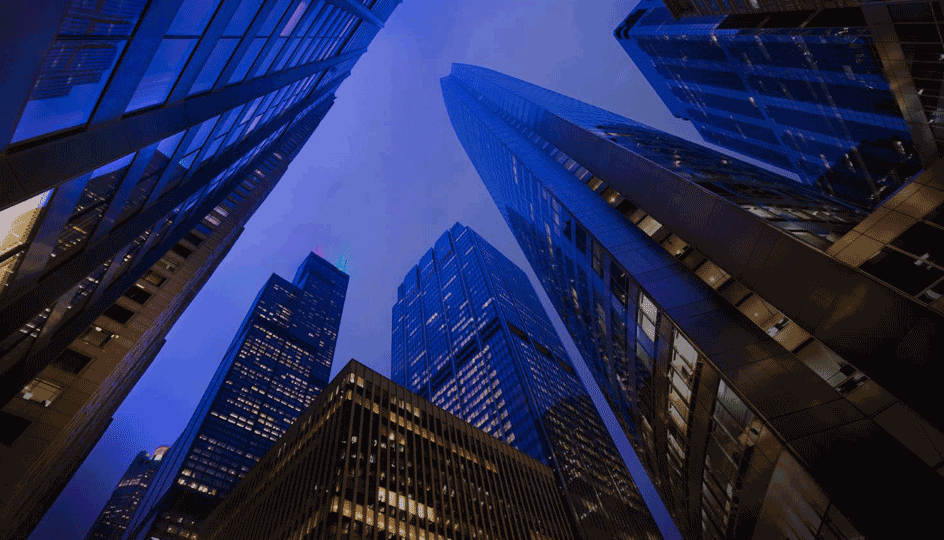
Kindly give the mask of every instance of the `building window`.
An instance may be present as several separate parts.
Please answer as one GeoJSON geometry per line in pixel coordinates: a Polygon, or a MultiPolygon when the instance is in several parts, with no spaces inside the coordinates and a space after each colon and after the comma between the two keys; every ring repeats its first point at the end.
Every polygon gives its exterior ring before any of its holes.
{"type": "Polygon", "coordinates": [[[171,261],[166,258],[161,258],[154,267],[168,274],[173,274],[177,268],[177,264],[171,261]]]}
{"type": "Polygon", "coordinates": [[[193,39],[164,39],[159,47],[134,93],[126,109],[127,112],[162,103],[165,101],[178,77],[183,69],[197,40],[193,39]]]}
{"type": "Polygon", "coordinates": [[[118,336],[97,326],[90,326],[81,339],[86,342],[97,347],[102,348],[114,338],[118,336]]]}
{"type": "Polygon", "coordinates": [[[145,304],[152,294],[139,285],[136,284],[127,290],[123,295],[141,305],[145,304]]]}
{"type": "Polygon", "coordinates": [[[127,41],[111,41],[102,39],[93,41],[67,40],[56,40],[49,49],[34,86],[29,101],[23,111],[12,139],[15,142],[83,124],[87,122],[127,41]]]}
{"type": "Polygon", "coordinates": [[[50,406],[52,402],[60,396],[64,390],[64,387],[42,378],[37,378],[22,389],[20,396],[24,399],[39,403],[46,407],[50,406]]]}
{"type": "Polygon", "coordinates": [[[108,307],[103,313],[103,315],[121,324],[126,324],[135,314],[135,312],[117,304],[108,307]]]}
{"type": "Polygon", "coordinates": [[[184,259],[190,258],[189,257],[194,251],[178,243],[170,249],[175,253],[184,259]]]}
{"type": "Polygon", "coordinates": [[[167,279],[167,278],[156,272],[152,270],[147,270],[142,279],[156,287],[160,287],[167,279]]]}
{"type": "Polygon", "coordinates": [[[11,447],[17,439],[33,423],[29,420],[6,412],[0,411],[0,443],[11,447]]]}
{"type": "Polygon", "coordinates": [[[199,247],[204,239],[197,235],[192,232],[185,234],[184,239],[193,245],[199,247]]]}
{"type": "Polygon", "coordinates": [[[92,360],[92,357],[67,348],[55,359],[52,365],[57,368],[70,373],[77,374],[92,360]]]}

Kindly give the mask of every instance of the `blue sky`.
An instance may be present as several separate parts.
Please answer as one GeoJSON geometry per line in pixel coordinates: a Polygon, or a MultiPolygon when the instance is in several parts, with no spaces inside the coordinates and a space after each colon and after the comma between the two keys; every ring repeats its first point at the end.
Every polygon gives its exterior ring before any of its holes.
{"type": "Polygon", "coordinates": [[[454,134],[443,103],[439,81],[456,61],[494,69],[692,140],[702,141],[689,124],[672,117],[612,36],[613,29],[628,15],[637,0],[573,0],[522,2],[487,0],[404,0],[338,91],[334,106],[211,279],[170,333],[166,346],[115,415],[112,425],[30,538],[34,540],[83,538],[135,453],[173,442],[184,428],[240,322],[259,289],[273,271],[290,280],[306,254],[321,245],[330,261],[347,252],[350,281],[334,362],[334,374],[352,357],[389,376],[391,312],[402,277],[456,220],[474,229],[528,273],[651,507],[668,540],[679,538],[555,312],[454,134]]]}

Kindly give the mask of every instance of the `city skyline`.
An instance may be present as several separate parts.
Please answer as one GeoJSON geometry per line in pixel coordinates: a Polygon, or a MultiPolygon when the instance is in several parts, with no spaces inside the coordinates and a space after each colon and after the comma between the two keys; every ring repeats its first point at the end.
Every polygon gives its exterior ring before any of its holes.
{"type": "MultiPolygon", "coordinates": [[[[119,474],[105,456],[128,456],[169,432],[180,429],[181,413],[194,403],[194,388],[204,386],[211,370],[206,366],[219,356],[238,319],[249,303],[245,283],[274,271],[284,273],[293,260],[321,244],[332,260],[346,260],[352,276],[351,301],[355,315],[341,323],[338,358],[375,358],[374,370],[385,372],[384,334],[389,332],[388,308],[395,293],[390,284],[437,238],[437,232],[458,220],[471,226],[523,268],[534,286],[540,284],[455,140],[439,95],[438,78],[447,74],[452,61],[491,67],[699,142],[700,138],[689,125],[672,118],[613,38],[612,32],[632,9],[632,1],[589,7],[557,2],[538,15],[522,7],[489,3],[476,10],[452,1],[407,0],[399,8],[341,92],[333,113],[326,115],[325,125],[286,174],[286,183],[265,204],[194,305],[168,337],[168,346],[127,402],[78,476],[89,499],[112,488],[119,474]],[[167,375],[184,367],[193,369],[190,379],[167,385],[167,375]],[[586,84],[588,78],[602,84],[586,84]]],[[[69,487],[34,539],[56,537],[80,519],[86,505],[97,512],[102,503],[86,503],[76,486],[69,487]]],[[[575,363],[604,417],[608,410],[582,362],[575,363]]],[[[576,350],[556,314],[552,321],[572,358],[576,350]]],[[[619,444],[625,459],[634,460],[624,437],[619,444]]],[[[623,437],[610,414],[607,420],[614,437],[623,437]]],[[[544,292],[537,286],[544,309],[553,310],[544,292]]]]}
{"type": "MultiPolygon", "coordinates": [[[[684,134],[697,138],[692,129],[668,115],[611,35],[633,5],[628,1],[586,9],[569,2],[550,4],[537,16],[524,6],[493,3],[488,11],[453,2],[413,0],[401,3],[338,93],[338,101],[266,202],[192,308],[170,333],[165,349],[132,393],[86,464],[35,533],[33,538],[60,538],[75,528],[83,535],[122,474],[109,464],[114,457],[131,460],[138,449],[174,439],[181,431],[255,292],[243,284],[263,281],[271,271],[285,275],[294,271],[294,262],[319,244],[333,262],[349,247],[348,267],[352,280],[336,353],[339,361],[354,357],[373,359],[371,367],[384,374],[389,370],[389,308],[395,300],[397,278],[384,278],[404,272],[434,241],[440,231],[458,220],[475,228],[529,274],[526,262],[456,140],[442,104],[438,81],[453,61],[481,62],[493,54],[495,42],[508,42],[508,55],[495,56],[493,67],[542,81],[556,89],[629,114],[636,107],[652,116],[638,118],[655,125],[675,125],[684,134]],[[442,171],[447,190],[429,183],[427,176],[417,175],[416,157],[425,155],[429,171],[442,171]],[[589,67],[594,78],[616,77],[621,86],[587,86],[571,75],[587,76],[589,67]],[[171,386],[162,381],[179,369],[188,369],[192,376],[171,386]],[[370,179],[372,189],[362,192],[357,186],[370,179]],[[407,103],[395,98],[404,94],[417,96],[407,103]],[[359,147],[376,148],[376,152],[351,151],[359,147]],[[370,216],[373,223],[365,228],[362,216],[370,216]],[[548,43],[547,32],[557,37],[548,43]],[[356,243],[352,235],[362,230],[356,243]]],[[[593,394],[593,385],[580,361],[576,366],[593,394]]],[[[634,459],[625,440],[620,446],[625,458],[634,459]]],[[[614,437],[623,437],[610,416],[614,437]]]]}
{"type": "Polygon", "coordinates": [[[299,266],[291,282],[273,273],[260,290],[252,307],[247,313],[184,432],[177,438],[121,538],[132,540],[188,538],[198,530],[203,521],[315,399],[328,384],[349,276],[312,252],[299,266]]]}

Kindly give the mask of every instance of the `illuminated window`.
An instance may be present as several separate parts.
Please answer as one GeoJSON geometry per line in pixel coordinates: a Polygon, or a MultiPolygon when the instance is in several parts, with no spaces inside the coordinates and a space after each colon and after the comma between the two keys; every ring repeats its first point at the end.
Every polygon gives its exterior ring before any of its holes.
{"type": "Polygon", "coordinates": [[[65,388],[47,379],[37,378],[24,387],[20,394],[23,399],[43,404],[43,406],[48,407],[57,398],[62,394],[65,388]]]}

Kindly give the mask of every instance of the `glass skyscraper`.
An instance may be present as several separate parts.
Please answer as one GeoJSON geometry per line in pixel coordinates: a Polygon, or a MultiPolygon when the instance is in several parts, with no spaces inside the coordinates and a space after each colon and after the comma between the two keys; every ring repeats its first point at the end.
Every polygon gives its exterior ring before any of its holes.
{"type": "Polygon", "coordinates": [[[128,528],[125,538],[144,539],[158,538],[167,539],[190,538],[200,524],[312,402],[327,385],[349,277],[313,252],[306,259],[291,282],[273,274],[262,289],[239,329],[188,425],[169,452],[128,528]]]}
{"type": "Polygon", "coordinates": [[[8,11],[8,29],[0,38],[0,87],[5,98],[0,119],[0,411],[0,466],[10,472],[0,482],[0,538],[26,536],[108,426],[111,415],[160,349],[164,335],[231,246],[245,223],[331,107],[337,89],[400,0],[65,0],[39,0],[8,11]]]}
{"type": "Polygon", "coordinates": [[[676,163],[667,157],[698,145],[678,146],[677,139],[614,114],[487,69],[457,64],[441,82],[447,109],[460,140],[524,252],[685,538],[884,538],[938,527],[934,507],[941,504],[944,438],[940,410],[935,403],[937,372],[941,346],[931,336],[944,329],[940,315],[840,262],[760,213],[764,193],[744,188],[739,195],[709,187],[731,173],[723,167],[713,174],[711,152],[690,163],[676,163]]]}
{"type": "Polygon", "coordinates": [[[117,540],[123,534],[133,514],[142,500],[143,495],[159,467],[164,455],[169,448],[165,446],[160,446],[152,454],[142,451],[136,456],[122,477],[105,506],[88,533],[85,540],[117,540]]]}
{"type": "Polygon", "coordinates": [[[661,536],[611,438],[526,275],[474,231],[457,223],[439,238],[436,243],[404,277],[393,309],[392,370],[393,381],[556,470],[579,536],[586,539],[657,539],[661,536]]]}
{"type": "MultiPolygon", "coordinates": [[[[112,290],[124,293],[110,305],[87,309],[68,320],[50,346],[59,348],[70,335],[66,328],[83,329],[20,393],[0,409],[4,436],[0,450],[0,466],[8,472],[0,477],[0,531],[10,531],[13,538],[25,537],[57,497],[110,424],[113,414],[162,348],[166,335],[235,243],[250,217],[266,198],[318,124],[320,117],[300,122],[265,152],[258,167],[250,174],[246,173],[233,191],[139,277],[128,273],[112,282],[112,290]]],[[[59,303],[56,310],[64,311],[86,299],[89,305],[108,293],[98,288],[90,299],[82,294],[102,278],[98,274],[87,277],[76,294],[78,300],[59,303]]]]}
{"type": "Polygon", "coordinates": [[[399,0],[162,0],[118,0],[49,2],[44,0],[10,12],[12,32],[2,36],[4,114],[0,116],[0,342],[0,403],[12,399],[73,339],[87,329],[91,321],[75,322],[89,312],[96,317],[210,213],[305,123],[318,123],[332,104],[334,93],[396,6],[399,0]]]}
{"type": "Polygon", "coordinates": [[[674,18],[660,0],[643,0],[615,31],[615,36],[675,116],[690,120],[705,140],[797,174],[803,182],[871,209],[933,160],[936,150],[922,152],[921,139],[917,145],[884,69],[871,29],[859,7],[849,7],[674,18]]]}

